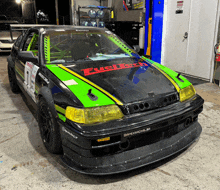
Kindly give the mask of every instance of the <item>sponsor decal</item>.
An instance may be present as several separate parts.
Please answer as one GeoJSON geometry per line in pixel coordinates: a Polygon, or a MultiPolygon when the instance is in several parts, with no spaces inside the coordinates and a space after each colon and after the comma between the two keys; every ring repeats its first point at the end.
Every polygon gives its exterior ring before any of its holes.
{"type": "Polygon", "coordinates": [[[124,137],[126,137],[138,134],[146,132],[150,130],[150,128],[145,128],[147,129],[144,129],[137,131],[129,133],[124,134],[124,137]]]}
{"type": "Polygon", "coordinates": [[[84,76],[85,76],[101,73],[111,71],[123,69],[125,69],[137,67],[148,66],[148,64],[139,62],[138,63],[128,64],[123,63],[119,64],[113,64],[112,66],[108,66],[97,68],[88,68],[80,70],[84,72],[84,76]]]}
{"type": "Polygon", "coordinates": [[[74,85],[78,85],[78,84],[75,80],[71,79],[72,80],[64,81],[62,82],[67,86],[74,85]]]}
{"type": "Polygon", "coordinates": [[[39,67],[30,62],[26,62],[24,72],[24,81],[23,86],[24,88],[34,101],[36,102],[36,98],[34,92],[35,94],[35,81],[37,72],[39,68],[39,67]]]}

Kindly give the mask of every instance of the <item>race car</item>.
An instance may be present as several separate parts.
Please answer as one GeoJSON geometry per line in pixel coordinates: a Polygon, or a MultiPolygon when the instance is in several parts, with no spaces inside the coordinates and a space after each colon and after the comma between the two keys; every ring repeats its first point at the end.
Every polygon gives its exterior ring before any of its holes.
{"type": "Polygon", "coordinates": [[[17,93],[21,90],[27,97],[37,111],[37,119],[43,143],[48,151],[56,154],[61,153],[63,162],[72,169],[82,173],[93,175],[104,175],[124,172],[150,164],[170,156],[188,147],[198,139],[202,130],[201,126],[198,122],[198,114],[202,113],[204,100],[197,94],[193,86],[186,78],[166,67],[140,55],[115,34],[105,28],[74,26],[53,26],[43,27],[37,26],[27,30],[25,34],[19,37],[13,46],[11,54],[8,58],[8,75],[12,92],[17,93]]]}

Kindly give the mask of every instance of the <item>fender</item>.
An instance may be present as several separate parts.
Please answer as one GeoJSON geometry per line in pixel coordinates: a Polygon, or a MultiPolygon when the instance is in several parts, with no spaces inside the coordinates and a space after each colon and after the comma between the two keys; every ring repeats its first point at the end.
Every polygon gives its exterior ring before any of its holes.
{"type": "Polygon", "coordinates": [[[51,111],[54,116],[54,117],[58,118],[58,115],[54,105],[54,103],[51,91],[48,87],[44,86],[40,88],[38,96],[38,100],[40,100],[41,96],[42,98],[43,96],[46,101],[51,111]]]}
{"type": "Polygon", "coordinates": [[[164,74],[173,84],[176,88],[178,92],[182,89],[187,87],[191,85],[192,85],[186,78],[180,75],[176,72],[170,69],[169,68],[158,63],[153,61],[154,60],[147,59],[146,57],[142,56],[143,59],[148,63],[152,65],[158,70],[164,74]]]}

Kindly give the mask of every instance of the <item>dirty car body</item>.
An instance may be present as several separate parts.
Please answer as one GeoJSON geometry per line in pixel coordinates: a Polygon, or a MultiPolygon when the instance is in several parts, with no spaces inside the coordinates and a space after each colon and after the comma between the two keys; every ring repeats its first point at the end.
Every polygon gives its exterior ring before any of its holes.
{"type": "MultiPolygon", "coordinates": [[[[24,36],[17,40],[8,59],[9,69],[9,80],[16,82],[19,88],[29,97],[39,114],[38,120],[43,142],[47,149],[52,153],[63,152],[63,161],[71,168],[82,173],[97,175],[103,175],[124,172],[152,163],[170,156],[186,148],[196,141],[200,135],[202,129],[198,121],[198,114],[202,112],[204,100],[196,93],[192,85],[187,79],[175,72],[145,57],[141,57],[122,40],[109,30],[90,27],[71,27],[66,26],[61,28],[57,27],[37,27],[28,30],[24,36]],[[10,75],[14,72],[16,76],[16,80],[10,75]]],[[[14,84],[10,82],[12,89],[14,84]]]]}

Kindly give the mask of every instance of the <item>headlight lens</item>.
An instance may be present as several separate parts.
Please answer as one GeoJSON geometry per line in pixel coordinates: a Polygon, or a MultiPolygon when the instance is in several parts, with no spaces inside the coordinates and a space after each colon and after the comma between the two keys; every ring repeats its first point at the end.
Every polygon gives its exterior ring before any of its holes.
{"type": "Polygon", "coordinates": [[[196,92],[193,86],[194,85],[191,85],[187,87],[180,90],[179,94],[180,98],[181,103],[182,102],[191,98],[196,94],[196,92]]]}
{"type": "Polygon", "coordinates": [[[99,107],[87,108],[81,109],[68,106],[66,109],[66,114],[65,112],[66,118],[78,123],[90,124],[106,122],[112,120],[121,119],[123,116],[123,114],[117,105],[111,105],[107,106],[103,106],[99,107]]]}

